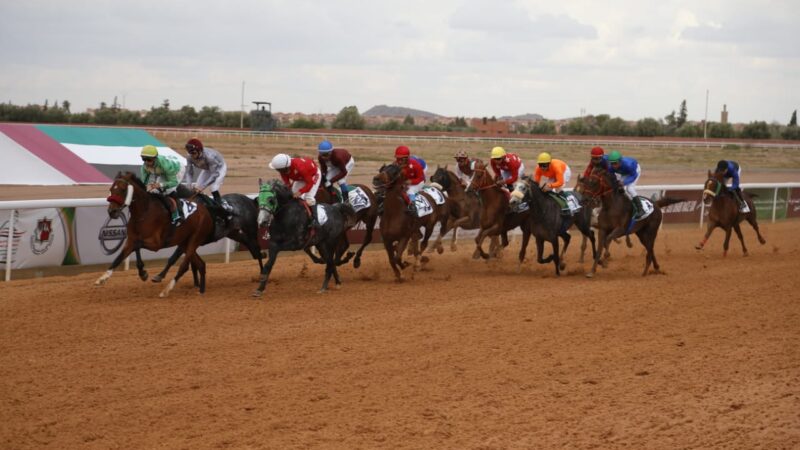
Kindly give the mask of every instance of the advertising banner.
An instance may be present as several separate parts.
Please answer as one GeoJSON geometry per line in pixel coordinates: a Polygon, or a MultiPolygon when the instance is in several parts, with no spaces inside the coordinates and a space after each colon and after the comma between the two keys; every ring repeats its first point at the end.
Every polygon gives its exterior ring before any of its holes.
{"type": "Polygon", "coordinates": [[[698,190],[668,190],[664,192],[666,197],[685,199],[685,201],[668,206],[662,209],[664,215],[663,223],[699,223],[702,209],[702,191],[698,190]]]}
{"type": "Polygon", "coordinates": [[[60,208],[15,211],[15,217],[11,256],[7,255],[9,232],[9,222],[11,211],[0,211],[0,262],[4,268],[10,259],[12,269],[52,266],[58,266],[62,264],[71,245],[70,240],[69,226],[60,208]]]}

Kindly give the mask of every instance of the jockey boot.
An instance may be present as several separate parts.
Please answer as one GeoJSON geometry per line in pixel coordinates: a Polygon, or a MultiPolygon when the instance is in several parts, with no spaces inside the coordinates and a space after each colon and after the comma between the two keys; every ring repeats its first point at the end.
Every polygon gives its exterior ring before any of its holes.
{"type": "Polygon", "coordinates": [[[417,210],[415,202],[415,196],[413,196],[409,195],[409,202],[407,206],[407,210],[406,212],[414,216],[418,215],[417,214],[417,210]]]}
{"type": "Polygon", "coordinates": [[[183,222],[184,218],[183,219],[182,214],[181,207],[177,192],[176,190],[171,193],[167,196],[174,200],[174,204],[167,200],[167,204],[169,205],[169,209],[171,214],[171,223],[176,226],[183,222]]]}
{"type": "Polygon", "coordinates": [[[637,196],[632,199],[632,203],[633,207],[632,216],[634,219],[640,217],[642,213],[643,209],[641,203],[641,199],[637,196]]]}
{"type": "Polygon", "coordinates": [[[213,190],[212,195],[217,204],[223,209],[230,215],[233,211],[233,207],[226,201],[222,199],[218,191],[214,191],[213,190]]]}
{"type": "Polygon", "coordinates": [[[734,197],[737,201],[739,206],[739,210],[742,212],[749,212],[749,208],[743,198],[743,194],[740,187],[738,187],[734,189],[733,190],[734,197]]]}

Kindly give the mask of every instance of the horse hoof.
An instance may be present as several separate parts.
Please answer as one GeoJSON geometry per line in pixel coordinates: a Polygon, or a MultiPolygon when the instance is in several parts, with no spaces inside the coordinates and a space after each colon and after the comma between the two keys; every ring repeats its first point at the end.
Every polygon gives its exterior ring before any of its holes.
{"type": "Polygon", "coordinates": [[[139,276],[141,280],[142,281],[146,281],[148,278],[148,273],[147,271],[143,271],[143,273],[139,276]]]}
{"type": "Polygon", "coordinates": [[[323,289],[318,290],[317,293],[318,294],[324,294],[326,291],[327,290],[323,288],[323,289]]]}
{"type": "Polygon", "coordinates": [[[353,264],[355,269],[358,269],[360,267],[361,263],[360,258],[357,257],[354,261],[354,263],[353,264]]]}
{"type": "Polygon", "coordinates": [[[561,271],[565,271],[566,267],[566,264],[565,263],[561,263],[559,266],[559,270],[561,271]]]}
{"type": "Polygon", "coordinates": [[[261,298],[264,291],[256,290],[252,292],[251,296],[255,298],[261,298]]]}
{"type": "Polygon", "coordinates": [[[157,275],[153,277],[152,276],[151,282],[156,283],[160,283],[163,279],[161,276],[157,275]]]}
{"type": "Polygon", "coordinates": [[[695,246],[695,249],[699,250],[703,250],[703,245],[698,244],[698,245],[695,246]]]}
{"type": "Polygon", "coordinates": [[[748,257],[749,255],[749,253],[748,252],[744,252],[743,255],[744,257],[748,257]]]}
{"type": "Polygon", "coordinates": [[[590,272],[585,274],[586,278],[593,278],[594,276],[594,274],[590,272]]]}
{"type": "Polygon", "coordinates": [[[759,238],[759,243],[763,245],[764,244],[766,244],[766,240],[762,238],[759,238]]]}
{"type": "Polygon", "coordinates": [[[161,298],[165,298],[169,295],[168,292],[164,291],[163,291],[159,293],[159,297],[161,298]]]}

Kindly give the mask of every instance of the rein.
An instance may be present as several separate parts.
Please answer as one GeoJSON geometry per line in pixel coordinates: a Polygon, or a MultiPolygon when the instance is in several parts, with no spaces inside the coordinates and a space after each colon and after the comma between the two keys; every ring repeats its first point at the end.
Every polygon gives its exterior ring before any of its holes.
{"type": "MultiPolygon", "coordinates": [[[[486,184],[485,185],[473,188],[473,190],[475,190],[479,192],[482,191],[492,188],[497,186],[492,182],[490,182],[486,184]]],[[[482,174],[487,172],[486,168],[480,169],[475,168],[474,173],[476,174],[480,173],[482,174]]],[[[477,181],[481,181],[473,177],[473,181],[470,185],[470,187],[474,185],[477,181]]],[[[487,178],[484,176],[480,177],[483,178],[487,178]]]]}

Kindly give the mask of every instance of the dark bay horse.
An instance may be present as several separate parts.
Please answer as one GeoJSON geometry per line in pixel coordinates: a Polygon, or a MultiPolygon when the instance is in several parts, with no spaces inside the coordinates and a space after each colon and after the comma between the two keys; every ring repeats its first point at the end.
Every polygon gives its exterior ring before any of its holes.
{"type": "Polygon", "coordinates": [[[157,195],[148,193],[144,185],[135,174],[128,172],[118,174],[110,188],[108,213],[111,218],[117,218],[125,207],[129,207],[130,215],[126,228],[127,232],[125,244],[106,272],[94,283],[101,286],[110,278],[114,270],[130,253],[135,251],[137,256],[137,266],[140,278],[144,280],[148,277],[139,253],[140,248],[155,251],[175,245],[186,255],[175,277],[160,293],[160,297],[166,297],[191,264],[197,268],[200,274],[199,288],[201,293],[205,293],[205,264],[196,251],[213,233],[214,226],[211,214],[202,202],[187,202],[187,216],[181,225],[175,227],[171,222],[171,215],[164,203],[157,195]]]}
{"type": "MultiPolygon", "coordinates": [[[[583,193],[592,198],[599,199],[601,207],[598,219],[598,238],[600,250],[607,249],[611,242],[616,238],[632,233],[636,234],[646,251],[646,261],[642,276],[646,276],[652,263],[655,273],[660,273],[660,268],[654,253],[654,245],[662,220],[661,208],[685,200],[665,197],[653,202],[654,210],[645,218],[633,223],[632,218],[634,212],[632,203],[623,192],[614,176],[601,167],[595,167],[589,177],[581,180],[583,193]]],[[[598,251],[595,258],[590,272],[585,275],[592,278],[596,272],[597,264],[601,263],[605,268],[605,261],[600,262],[603,252],[598,251]]]]}
{"type": "MultiPolygon", "coordinates": [[[[360,188],[369,201],[369,207],[361,207],[364,205],[350,205],[359,208],[356,212],[356,223],[361,222],[365,223],[365,235],[361,245],[355,253],[353,263],[354,268],[359,268],[361,264],[361,257],[365,247],[371,243],[376,222],[379,216],[379,207],[377,198],[370,188],[365,185],[359,184],[350,184],[350,193],[353,193],[354,189],[360,188]]],[[[321,187],[318,191],[315,198],[318,203],[323,203],[336,204],[338,200],[332,191],[321,187]]],[[[345,255],[347,247],[343,248],[341,243],[337,251],[336,263],[339,265],[347,263],[353,255],[349,253],[345,255]]],[[[357,203],[362,199],[353,198],[357,203]]],[[[321,259],[320,261],[314,260],[318,263],[322,263],[321,259]]]]}
{"type": "MultiPolygon", "coordinates": [[[[443,191],[447,193],[448,197],[452,202],[448,227],[453,230],[451,242],[451,251],[456,251],[457,229],[461,228],[469,230],[480,228],[480,212],[481,208],[480,197],[474,192],[467,194],[466,189],[453,171],[448,170],[447,165],[443,167],[437,166],[435,173],[430,177],[430,181],[436,184],[443,191]]],[[[497,245],[497,237],[493,236],[492,248],[497,245]]]]}
{"type": "Polygon", "coordinates": [[[699,250],[703,248],[714,229],[720,226],[725,232],[725,238],[723,246],[723,256],[727,256],[731,234],[731,228],[735,231],[741,243],[744,256],[748,255],[741,229],[740,224],[744,219],[752,226],[756,233],[760,244],[765,245],[766,241],[761,235],[757,221],[756,208],[750,196],[743,192],[742,193],[750,212],[740,212],[739,203],[732,192],[729,192],[721,176],[716,175],[709,171],[707,180],[705,184],[702,198],[709,212],[707,230],[704,237],[696,247],[699,250]]]}
{"type": "Polygon", "coordinates": [[[547,193],[531,178],[526,176],[515,184],[515,188],[511,203],[527,202],[530,208],[530,229],[536,240],[537,250],[537,262],[543,264],[553,261],[557,277],[565,268],[564,256],[569,246],[571,237],[567,230],[574,224],[578,229],[591,243],[593,260],[596,256],[596,249],[594,233],[591,229],[591,209],[584,207],[572,215],[562,215],[561,207],[555,199],[547,193]],[[544,242],[550,242],[554,253],[546,258],[542,258],[544,242]],[[559,237],[563,240],[564,244],[559,254],[559,237]]]}
{"type": "Polygon", "coordinates": [[[419,237],[420,227],[424,227],[425,233],[420,246],[412,245],[413,254],[415,258],[415,267],[419,262],[421,253],[425,250],[436,223],[440,223],[440,227],[446,231],[446,221],[448,217],[448,212],[438,207],[432,198],[428,194],[421,192],[416,195],[426,198],[433,208],[431,213],[420,218],[416,215],[408,212],[406,203],[405,178],[400,167],[395,164],[381,166],[380,172],[373,178],[373,186],[377,195],[382,203],[381,223],[380,230],[384,246],[397,282],[403,281],[401,270],[406,268],[409,264],[401,259],[410,241],[419,237]]]}
{"type": "Polygon", "coordinates": [[[269,232],[268,251],[268,261],[261,270],[259,287],[251,294],[256,298],[262,295],[279,252],[283,251],[304,250],[308,253],[311,246],[316,248],[326,265],[324,280],[320,292],[327,290],[330,279],[334,277],[336,288],[340,287],[341,283],[335,262],[336,250],[343,236],[355,223],[355,213],[348,203],[320,204],[313,208],[321,207],[328,219],[314,233],[309,229],[312,219],[310,210],[304,201],[294,198],[290,189],[280,180],[273,180],[266,183],[260,183],[258,202],[260,210],[257,221],[259,226],[267,228],[269,232]]]}
{"type": "Polygon", "coordinates": [[[517,227],[522,229],[522,244],[519,254],[520,268],[524,259],[530,236],[530,210],[519,212],[510,212],[510,197],[506,194],[504,189],[498,186],[482,161],[477,160],[475,164],[474,173],[470,184],[467,188],[467,192],[477,192],[480,197],[480,230],[475,239],[476,248],[473,254],[473,259],[482,258],[487,259],[491,256],[497,256],[500,246],[488,254],[483,251],[482,244],[486,237],[500,236],[502,248],[508,246],[507,232],[517,227]]]}
{"type": "MultiPolygon", "coordinates": [[[[233,193],[222,196],[223,200],[228,202],[232,208],[231,219],[226,221],[223,216],[228,213],[223,210],[215,212],[213,208],[219,209],[208,196],[201,195],[187,195],[191,199],[196,199],[203,202],[213,213],[215,226],[214,231],[202,245],[217,241],[223,237],[227,237],[245,246],[253,258],[259,262],[259,270],[263,269],[263,254],[259,245],[258,234],[259,230],[257,222],[258,210],[257,200],[251,198],[245,195],[233,193]]],[[[182,248],[177,248],[162,271],[151,279],[154,283],[162,281],[169,269],[183,253],[182,248]]],[[[196,269],[192,264],[193,275],[195,279],[195,285],[198,285],[196,269]]]]}

